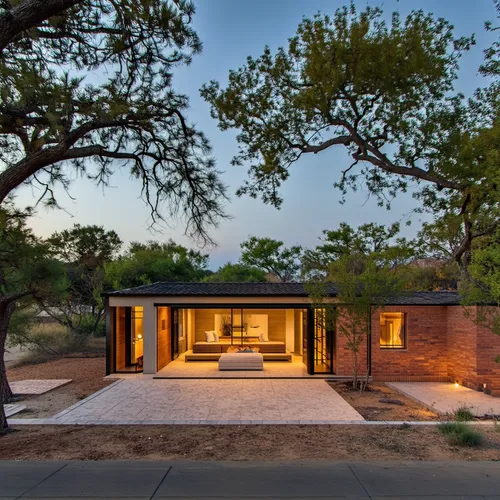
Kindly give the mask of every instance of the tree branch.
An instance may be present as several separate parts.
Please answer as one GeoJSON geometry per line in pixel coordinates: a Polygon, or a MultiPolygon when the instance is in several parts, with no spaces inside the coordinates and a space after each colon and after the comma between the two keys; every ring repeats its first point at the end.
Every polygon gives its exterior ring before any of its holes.
{"type": "Polygon", "coordinates": [[[32,28],[51,17],[81,2],[81,0],[26,0],[21,2],[15,7],[0,16],[0,53],[19,35],[23,32],[32,28]]]}

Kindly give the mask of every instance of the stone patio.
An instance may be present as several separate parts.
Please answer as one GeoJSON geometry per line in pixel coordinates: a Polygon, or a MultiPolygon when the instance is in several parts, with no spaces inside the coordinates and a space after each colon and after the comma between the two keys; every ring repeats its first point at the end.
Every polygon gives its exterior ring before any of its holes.
{"type": "Polygon", "coordinates": [[[72,379],[39,379],[35,380],[12,381],[10,384],[11,389],[14,394],[27,395],[40,395],[55,389],[63,385],[70,383],[72,379]]]}
{"type": "Polygon", "coordinates": [[[323,423],[330,421],[364,421],[363,417],[323,380],[280,380],[272,379],[258,380],[229,379],[223,380],[179,380],[126,379],[116,382],[55,416],[52,420],[56,423],[66,424],[173,423],[192,423],[207,424],[230,423],[323,423]]]}
{"type": "Polygon", "coordinates": [[[465,406],[471,409],[472,413],[477,416],[482,416],[486,414],[491,414],[500,415],[500,398],[493,397],[483,393],[450,383],[428,382],[387,382],[387,385],[393,388],[442,415],[451,414],[460,407],[465,406]]]}
{"type": "MultiPolygon", "coordinates": [[[[293,356],[292,362],[282,361],[264,361],[264,367],[262,371],[258,371],[254,370],[250,371],[237,370],[227,371],[219,371],[217,361],[190,361],[186,362],[183,354],[156,373],[155,378],[170,378],[175,379],[182,378],[205,379],[212,378],[216,379],[225,378],[312,378],[313,376],[307,373],[307,368],[300,356],[293,356]]],[[[326,378],[332,378],[331,374],[323,376],[326,378]]],[[[315,378],[322,378],[322,375],[314,375],[315,378]]]]}

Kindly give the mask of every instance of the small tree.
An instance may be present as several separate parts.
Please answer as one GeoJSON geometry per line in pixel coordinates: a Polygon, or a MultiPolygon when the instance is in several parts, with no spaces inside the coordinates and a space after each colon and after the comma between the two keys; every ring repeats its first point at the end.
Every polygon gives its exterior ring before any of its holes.
{"type": "Polygon", "coordinates": [[[368,384],[369,368],[359,356],[362,348],[370,338],[371,314],[402,293],[404,281],[402,273],[394,271],[385,253],[374,253],[367,255],[349,253],[341,256],[331,264],[329,278],[335,285],[338,291],[335,303],[326,300],[323,283],[309,285],[314,306],[323,311],[318,318],[330,328],[335,327],[338,334],[346,339],[346,345],[352,355],[352,387],[363,391],[368,384]],[[360,261],[363,264],[360,269],[360,261]]]}

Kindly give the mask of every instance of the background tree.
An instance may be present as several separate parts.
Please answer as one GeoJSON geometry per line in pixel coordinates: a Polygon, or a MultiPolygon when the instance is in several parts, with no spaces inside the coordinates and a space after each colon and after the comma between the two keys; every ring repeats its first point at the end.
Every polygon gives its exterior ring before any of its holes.
{"type": "Polygon", "coordinates": [[[5,167],[0,173],[0,203],[19,186],[26,182],[40,188],[40,196],[48,205],[57,206],[53,186],[60,183],[66,190],[75,174],[83,175],[99,184],[106,185],[117,166],[128,166],[133,177],[140,179],[143,197],[151,208],[153,221],[169,216],[182,218],[187,234],[208,239],[207,228],[215,225],[224,214],[221,204],[225,191],[211,157],[209,144],[204,135],[188,122],[185,115],[189,99],[175,91],[172,85],[173,69],[179,65],[189,64],[193,56],[201,51],[201,42],[191,27],[194,5],[188,0],[47,0],[26,0],[22,2],[0,2],[0,161],[5,167]],[[90,73],[105,76],[101,83],[92,83],[84,78],[90,73]]]}
{"type": "Polygon", "coordinates": [[[7,208],[0,209],[0,433],[6,432],[7,426],[3,405],[12,398],[12,392],[8,383],[4,360],[5,344],[11,318],[14,312],[28,303],[34,298],[45,298],[62,293],[67,287],[64,267],[57,261],[53,259],[46,244],[39,240],[28,227],[26,223],[27,218],[32,215],[32,211],[22,211],[14,209],[12,205],[7,208]]]}
{"type": "Polygon", "coordinates": [[[208,282],[266,282],[266,274],[262,269],[239,263],[233,264],[229,262],[222,266],[214,273],[204,278],[203,281],[208,282]]]}
{"type": "MultiPolygon", "coordinates": [[[[306,249],[302,257],[301,270],[304,279],[323,279],[328,276],[331,264],[345,255],[358,255],[365,257],[375,252],[385,252],[394,258],[393,266],[407,262],[415,254],[412,245],[399,235],[400,225],[395,223],[388,227],[374,223],[362,224],[356,229],[345,223],[340,223],[338,229],[330,230],[324,230],[320,245],[313,249],[306,249]]],[[[365,260],[361,259],[360,264],[361,268],[365,260]]]]}
{"type": "Polygon", "coordinates": [[[105,265],[107,287],[111,289],[129,288],[161,281],[179,281],[183,282],[200,281],[209,274],[208,268],[208,255],[202,253],[177,244],[170,239],[167,243],[163,243],[152,241],[146,243],[132,242],[125,255],[105,265]]]}
{"type": "Polygon", "coordinates": [[[297,279],[300,266],[300,259],[302,252],[302,248],[298,246],[285,247],[283,242],[269,238],[260,238],[252,236],[246,241],[240,244],[242,250],[240,260],[242,264],[258,268],[266,273],[270,273],[274,275],[282,282],[288,282],[297,279]]]}
{"type": "Polygon", "coordinates": [[[104,305],[101,295],[104,288],[105,277],[104,264],[112,260],[117,254],[121,246],[122,242],[115,231],[107,231],[101,226],[92,225],[86,226],[75,224],[73,228],[59,232],[55,232],[47,241],[52,253],[66,264],[69,281],[67,293],[63,297],[55,298],[49,303],[40,303],[44,311],[61,324],[68,327],[75,337],[79,337],[84,341],[91,334],[95,334],[101,324],[104,313],[104,305]]]}
{"type": "MultiPolygon", "coordinates": [[[[416,195],[422,202],[421,209],[436,213],[444,209],[453,213],[462,226],[462,237],[452,257],[466,269],[473,241],[485,234],[493,234],[499,224],[497,170],[484,161],[481,136],[497,136],[498,106],[498,83],[477,92],[469,104],[462,95],[452,93],[458,74],[460,56],[472,45],[472,38],[454,39],[452,26],[445,20],[417,10],[403,19],[395,12],[390,23],[383,22],[381,9],[368,7],[359,14],[352,3],[338,10],[333,16],[319,15],[302,21],[287,47],[278,49],[274,55],[268,47],[258,59],[249,57],[245,66],[230,72],[228,86],[223,89],[216,81],[202,87],[202,96],[209,102],[222,130],[233,128],[238,130],[239,153],[232,161],[238,165],[249,164],[249,180],[239,189],[238,194],[260,195],[265,202],[279,207],[282,201],[279,192],[280,185],[289,177],[292,165],[304,154],[316,154],[338,145],[346,148],[354,161],[342,171],[337,185],[343,196],[349,188],[356,189],[363,183],[370,194],[377,195],[380,205],[390,206],[390,198],[407,190],[410,180],[421,186],[416,195]]],[[[498,44],[492,50],[494,55],[487,53],[485,73],[494,74],[498,69],[498,44]]]]}

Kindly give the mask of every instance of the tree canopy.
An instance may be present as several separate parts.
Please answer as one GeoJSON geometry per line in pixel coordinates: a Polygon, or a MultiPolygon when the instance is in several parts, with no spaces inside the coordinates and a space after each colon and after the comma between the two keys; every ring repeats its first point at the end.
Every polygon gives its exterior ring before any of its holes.
{"type": "MultiPolygon", "coordinates": [[[[210,103],[213,115],[222,130],[238,129],[239,152],[233,159],[233,164],[249,166],[249,178],[237,193],[263,197],[263,201],[278,207],[282,204],[280,186],[289,177],[293,164],[305,154],[316,154],[336,146],[345,147],[354,161],[343,168],[336,185],[344,196],[349,188],[357,189],[363,186],[389,208],[393,196],[408,189],[411,181],[419,186],[415,196],[422,201],[420,209],[451,215],[458,220],[462,230],[461,240],[454,250],[453,258],[465,266],[470,262],[470,250],[474,239],[493,233],[499,224],[498,195],[498,84],[494,83],[478,90],[469,101],[454,91],[461,55],[474,44],[473,38],[455,38],[451,23],[420,11],[413,11],[405,19],[395,12],[390,22],[384,22],[381,9],[368,7],[359,13],[352,3],[331,16],[320,14],[302,21],[287,47],[278,49],[274,54],[267,46],[262,56],[248,59],[245,65],[229,73],[229,82],[225,88],[213,80],[202,88],[202,96],[210,103]]],[[[492,76],[498,69],[498,44],[486,53],[482,73],[492,76]]]]}
{"type": "Polygon", "coordinates": [[[0,203],[21,184],[28,183],[40,189],[40,199],[52,206],[58,205],[53,188],[57,183],[68,189],[76,173],[102,185],[107,185],[116,168],[128,167],[132,176],[140,181],[143,197],[151,209],[153,222],[163,218],[181,218],[187,234],[209,239],[207,230],[225,216],[222,204],[226,190],[219,178],[206,136],[186,120],[188,97],[175,91],[172,80],[175,67],[187,64],[203,47],[191,24],[195,10],[192,2],[183,0],[26,0],[22,2],[0,1],[0,167],[0,203]]]}
{"type": "Polygon", "coordinates": [[[233,264],[228,262],[212,274],[203,279],[207,282],[266,282],[266,272],[256,267],[239,263],[233,264]]]}
{"type": "Polygon", "coordinates": [[[393,264],[400,264],[405,262],[414,255],[414,251],[410,244],[403,238],[399,237],[400,225],[395,223],[388,227],[374,223],[362,224],[356,229],[344,222],[339,224],[338,229],[324,230],[320,245],[313,249],[306,249],[302,258],[302,274],[305,279],[326,278],[330,271],[331,264],[346,255],[366,257],[371,254],[385,252],[387,259],[391,255],[397,262],[393,264]]]}
{"type": "Polygon", "coordinates": [[[79,224],[75,224],[73,228],[54,233],[48,238],[47,242],[55,254],[65,262],[69,263],[82,265],[90,269],[95,269],[103,266],[105,262],[112,260],[120,250],[122,243],[117,233],[113,230],[107,231],[101,226],[93,225],[83,226],[79,224]]]}
{"type": "Polygon", "coordinates": [[[285,247],[284,242],[268,238],[260,238],[252,236],[240,245],[241,251],[240,263],[257,268],[267,273],[275,275],[280,281],[284,282],[293,281],[297,279],[300,268],[300,260],[302,253],[302,248],[298,246],[285,247]]]}
{"type": "Polygon", "coordinates": [[[112,289],[128,288],[163,281],[200,281],[210,273],[207,269],[209,256],[196,250],[189,249],[170,240],[166,243],[152,241],[144,243],[132,242],[126,254],[105,265],[107,288],[112,289]]]}

